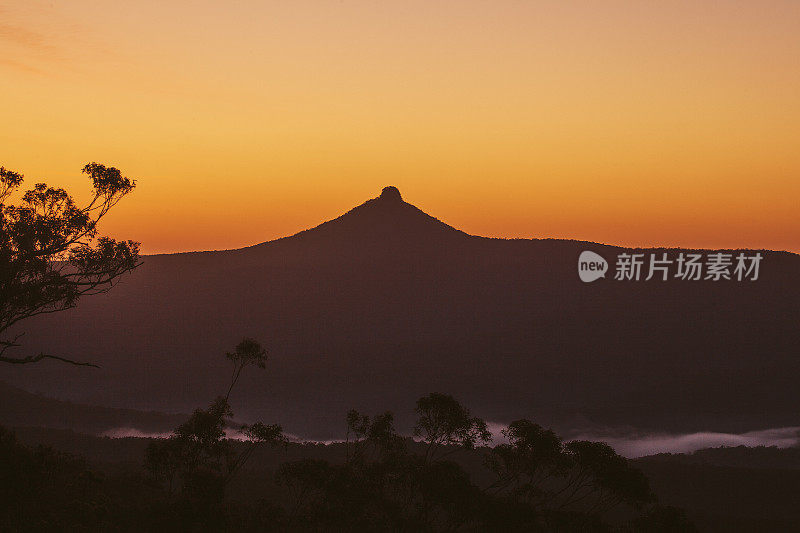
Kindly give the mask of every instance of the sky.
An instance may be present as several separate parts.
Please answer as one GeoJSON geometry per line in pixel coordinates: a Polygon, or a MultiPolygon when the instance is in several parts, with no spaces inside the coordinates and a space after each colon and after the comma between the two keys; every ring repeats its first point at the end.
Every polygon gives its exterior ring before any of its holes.
{"type": "Polygon", "coordinates": [[[139,185],[110,215],[102,229],[113,237],[140,240],[145,253],[234,248],[292,234],[337,216],[395,184],[409,203],[466,232],[485,236],[581,239],[628,246],[741,247],[800,251],[800,3],[793,0],[713,1],[358,0],[220,1],[0,0],[0,165],[24,173],[29,185],[43,180],[85,198],[90,190],[79,169],[90,160],[116,166],[139,185]]]}

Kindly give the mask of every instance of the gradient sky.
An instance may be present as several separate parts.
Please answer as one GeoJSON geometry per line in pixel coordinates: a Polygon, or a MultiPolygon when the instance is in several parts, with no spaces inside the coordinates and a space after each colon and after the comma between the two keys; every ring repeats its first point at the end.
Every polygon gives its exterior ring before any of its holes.
{"type": "Polygon", "coordinates": [[[0,1],[0,165],[25,173],[29,184],[39,180],[64,186],[81,198],[88,187],[78,170],[89,160],[116,166],[140,185],[109,217],[104,230],[115,237],[141,240],[147,253],[240,247],[297,232],[334,217],[380,192],[383,185],[397,185],[407,201],[466,232],[488,236],[572,238],[634,246],[751,247],[800,251],[800,1],[504,1],[496,0],[184,1],[0,1]]]}

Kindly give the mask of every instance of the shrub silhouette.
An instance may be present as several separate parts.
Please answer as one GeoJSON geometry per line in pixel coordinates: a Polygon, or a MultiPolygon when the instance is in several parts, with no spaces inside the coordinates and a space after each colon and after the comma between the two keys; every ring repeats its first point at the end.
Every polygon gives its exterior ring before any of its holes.
{"type": "Polygon", "coordinates": [[[102,522],[102,508],[101,477],[90,471],[83,459],[59,452],[45,446],[31,447],[20,444],[12,433],[0,426],[0,531],[38,530],[69,530],[84,529],[102,522]]]}
{"type": "MultiPolygon", "coordinates": [[[[342,465],[307,459],[281,465],[276,478],[289,495],[288,520],[292,528],[316,530],[332,528],[340,530],[413,530],[438,531],[499,529],[533,531],[592,531],[607,527],[603,518],[612,509],[622,505],[633,511],[654,502],[646,477],[604,443],[581,441],[565,443],[554,433],[526,420],[515,421],[503,432],[509,443],[476,450],[477,444],[489,444],[491,437],[484,421],[474,416],[452,396],[434,393],[417,400],[417,442],[402,438],[394,431],[392,414],[388,412],[372,417],[353,410],[347,414],[346,460],[342,465]],[[446,459],[460,450],[473,454],[485,454],[484,465],[495,480],[482,490],[460,463],[446,459]]],[[[657,520],[659,515],[651,510],[653,517],[639,520],[657,520]]]]}

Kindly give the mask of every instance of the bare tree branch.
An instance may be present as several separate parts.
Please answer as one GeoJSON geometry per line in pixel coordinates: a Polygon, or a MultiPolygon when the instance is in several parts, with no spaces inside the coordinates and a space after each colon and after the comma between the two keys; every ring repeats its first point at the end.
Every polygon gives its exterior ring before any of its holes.
{"type": "Polygon", "coordinates": [[[24,364],[35,363],[44,359],[52,359],[78,366],[86,366],[96,368],[101,368],[97,365],[89,362],[80,362],[62,357],[41,353],[35,356],[29,356],[22,358],[13,358],[4,356],[0,356],[0,362],[3,362],[13,364],[24,364]]]}

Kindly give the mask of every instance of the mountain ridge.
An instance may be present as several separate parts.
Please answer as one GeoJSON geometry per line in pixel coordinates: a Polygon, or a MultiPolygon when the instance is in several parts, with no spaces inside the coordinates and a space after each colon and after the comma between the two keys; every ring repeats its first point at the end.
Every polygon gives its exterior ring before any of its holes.
{"type": "MultiPolygon", "coordinates": [[[[764,248],[703,248],[679,246],[626,246],[610,243],[569,238],[501,237],[491,237],[471,234],[452,226],[405,201],[396,187],[390,186],[384,188],[381,194],[358,205],[339,216],[303,230],[281,237],[237,248],[214,250],[201,250],[148,254],[142,257],[158,257],[191,254],[222,253],[240,252],[247,250],[258,250],[277,243],[284,243],[293,239],[318,238],[319,234],[333,229],[337,226],[347,226],[351,230],[359,224],[369,224],[362,218],[366,211],[367,218],[382,219],[383,224],[377,226],[381,229],[404,229],[396,222],[407,221],[410,215],[417,218],[417,222],[423,221],[428,223],[427,228],[436,233],[444,232],[453,237],[480,239],[488,241],[513,242],[538,242],[573,243],[619,249],[637,250],[714,251],[762,251],[780,254],[787,254],[800,257],[797,253],[785,250],[775,250],[764,248]],[[387,188],[396,191],[396,196],[383,196],[387,188]],[[380,213],[378,217],[370,216],[376,212],[380,213]]],[[[415,229],[426,228],[421,224],[417,223],[415,229]]]]}
{"type": "Polygon", "coordinates": [[[577,275],[578,255],[586,249],[610,256],[608,251],[641,250],[570,240],[503,239],[469,236],[395,197],[371,199],[335,219],[295,235],[233,251],[145,256],[141,267],[122,280],[110,293],[82,300],[76,309],[30,321],[24,348],[97,362],[104,368],[89,372],[47,364],[7,370],[16,385],[74,401],[119,407],[188,412],[224,391],[228,370],[223,355],[245,335],[261,340],[272,353],[266,372],[245,375],[233,407],[238,417],[284,423],[288,431],[322,439],[340,435],[343,414],[350,408],[406,411],[416,398],[432,391],[453,393],[482,416],[501,423],[525,416],[568,432],[574,424],[625,425],[651,430],[741,432],[760,428],[798,425],[794,412],[785,406],[800,403],[800,394],[791,377],[800,374],[796,348],[800,343],[800,255],[766,250],[758,282],[669,280],[581,282],[577,275]]]}

